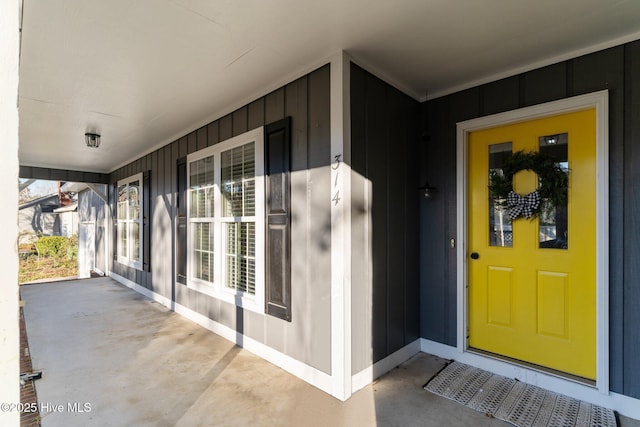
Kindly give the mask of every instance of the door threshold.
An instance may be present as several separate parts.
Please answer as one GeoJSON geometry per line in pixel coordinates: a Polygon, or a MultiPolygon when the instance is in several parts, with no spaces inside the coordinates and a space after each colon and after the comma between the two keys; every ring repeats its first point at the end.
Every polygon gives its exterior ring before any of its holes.
{"type": "Polygon", "coordinates": [[[596,388],[596,381],[591,379],[582,377],[553,369],[527,362],[479,349],[470,347],[465,350],[472,354],[493,359],[511,364],[517,366],[540,372],[545,374],[554,376],[561,379],[566,380],[582,385],[594,388],[596,388]]]}

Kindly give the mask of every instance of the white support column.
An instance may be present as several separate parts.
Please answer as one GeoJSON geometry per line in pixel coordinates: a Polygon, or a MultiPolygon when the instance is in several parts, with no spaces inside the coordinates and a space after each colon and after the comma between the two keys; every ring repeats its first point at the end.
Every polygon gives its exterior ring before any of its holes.
{"type": "Polygon", "coordinates": [[[109,263],[112,258],[112,249],[115,242],[112,242],[113,230],[112,216],[111,209],[109,202],[109,194],[110,186],[107,184],[106,192],[107,200],[103,208],[105,218],[104,227],[105,231],[104,238],[104,254],[105,270],[104,272],[106,276],[110,276],[111,272],[110,264],[109,263]]]}
{"type": "Polygon", "coordinates": [[[0,186],[0,197],[6,209],[0,210],[0,221],[3,225],[3,235],[0,241],[0,264],[2,268],[2,279],[0,283],[0,385],[0,404],[4,405],[0,413],[0,426],[19,426],[21,416],[17,410],[6,410],[6,404],[20,404],[19,381],[19,336],[18,269],[17,239],[18,235],[18,188],[17,184],[19,172],[18,149],[19,140],[18,135],[19,118],[18,111],[19,51],[19,32],[20,2],[16,0],[1,0],[0,9],[0,60],[0,141],[2,141],[2,158],[0,170],[0,180],[4,185],[0,186]]]}
{"type": "Polygon", "coordinates": [[[351,396],[351,237],[351,183],[350,104],[350,60],[344,52],[340,52],[331,59],[330,83],[331,115],[331,267],[331,330],[332,356],[331,370],[333,385],[333,396],[344,401],[351,396]]]}

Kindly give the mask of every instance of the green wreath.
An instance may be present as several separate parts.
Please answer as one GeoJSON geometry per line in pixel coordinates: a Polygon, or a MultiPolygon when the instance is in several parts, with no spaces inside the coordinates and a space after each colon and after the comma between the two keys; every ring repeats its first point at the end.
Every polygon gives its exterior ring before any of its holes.
{"type": "Polygon", "coordinates": [[[498,206],[505,207],[509,216],[513,219],[523,216],[529,220],[539,215],[542,205],[540,199],[554,206],[561,206],[567,202],[568,173],[560,167],[559,163],[554,157],[538,152],[532,152],[516,151],[505,161],[500,170],[490,170],[490,176],[489,189],[491,197],[495,199],[498,206]],[[539,179],[539,185],[537,190],[524,196],[518,194],[513,191],[513,175],[522,170],[530,170],[537,174],[539,179]]]}

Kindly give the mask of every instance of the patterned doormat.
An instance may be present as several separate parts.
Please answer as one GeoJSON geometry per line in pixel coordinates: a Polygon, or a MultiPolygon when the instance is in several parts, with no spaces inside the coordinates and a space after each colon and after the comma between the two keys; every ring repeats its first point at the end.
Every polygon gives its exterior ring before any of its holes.
{"type": "Polygon", "coordinates": [[[447,366],[424,386],[426,390],[455,401],[477,411],[521,427],[536,426],[582,426],[617,427],[617,422],[614,411],[584,402],[515,380],[504,377],[454,361],[447,366]]]}

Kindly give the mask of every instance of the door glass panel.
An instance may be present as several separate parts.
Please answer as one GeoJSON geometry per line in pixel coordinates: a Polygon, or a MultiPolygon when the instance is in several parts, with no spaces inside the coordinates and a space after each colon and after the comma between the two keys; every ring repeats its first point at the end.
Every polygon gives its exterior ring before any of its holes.
{"type": "MultiPolygon", "coordinates": [[[[505,200],[496,199],[489,193],[489,242],[490,246],[509,247],[513,247],[512,223],[506,212],[505,200]]],[[[496,174],[503,175],[502,166],[512,153],[512,142],[502,143],[489,145],[489,176],[496,174]]]]}
{"type": "MultiPolygon", "coordinates": [[[[539,247],[543,248],[564,249],[568,249],[568,235],[567,194],[565,194],[565,202],[559,206],[555,206],[547,200],[542,200],[541,203],[539,227],[539,247]]],[[[540,152],[555,158],[562,170],[568,174],[568,133],[549,135],[539,137],[539,148],[540,152]]]]}

